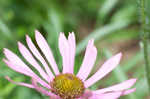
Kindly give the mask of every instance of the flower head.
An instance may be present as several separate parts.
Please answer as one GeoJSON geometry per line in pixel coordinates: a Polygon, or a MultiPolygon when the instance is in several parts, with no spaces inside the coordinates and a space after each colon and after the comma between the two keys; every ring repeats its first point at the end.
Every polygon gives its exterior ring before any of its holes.
{"type": "Polygon", "coordinates": [[[30,64],[39,72],[39,75],[32,71],[30,67],[25,64],[18,56],[9,50],[8,49],[4,49],[4,53],[6,57],[6,58],[2,60],[12,69],[16,71],[32,78],[32,82],[31,84],[20,82],[16,82],[12,80],[7,76],[6,77],[7,80],[18,85],[24,86],[35,89],[40,92],[46,95],[51,97],[53,99],[116,99],[123,95],[126,95],[135,91],[135,88],[131,89],[128,89],[133,86],[136,81],[136,79],[130,79],[123,82],[119,84],[114,85],[110,87],[105,88],[92,91],[88,88],[91,86],[95,83],[100,80],[110,72],[119,64],[122,54],[120,53],[114,56],[109,59],[103,64],[99,70],[89,78],[88,77],[91,71],[96,59],[97,54],[97,50],[95,46],[94,45],[94,40],[89,40],[88,45],[87,44],[85,55],[81,66],[76,76],[74,73],[74,64],[76,45],[74,33],[70,33],[68,39],[65,37],[63,33],[60,33],[59,40],[59,48],[63,63],[63,69],[61,73],[60,72],[53,56],[51,49],[42,35],[37,31],[35,31],[35,38],[38,46],[46,59],[46,61],[43,57],[37,48],[36,48],[31,39],[27,34],[26,39],[26,40],[28,47],[27,49],[22,43],[18,42],[18,46],[19,50],[22,55],[27,61],[30,64]],[[42,66],[41,67],[37,61],[38,60],[41,64],[42,62],[42,66]],[[51,69],[50,70],[48,63],[49,65],[50,63],[51,69]]]}

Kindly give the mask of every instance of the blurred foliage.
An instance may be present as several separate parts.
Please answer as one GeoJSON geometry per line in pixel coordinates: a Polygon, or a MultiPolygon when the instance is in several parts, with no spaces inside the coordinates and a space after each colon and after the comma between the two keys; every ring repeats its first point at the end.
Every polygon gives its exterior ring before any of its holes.
{"type": "MultiPolygon", "coordinates": [[[[101,63],[106,59],[118,52],[123,52],[124,57],[119,67],[116,68],[109,76],[98,82],[90,88],[94,89],[112,85],[113,83],[118,83],[132,77],[139,78],[135,86],[138,90],[136,92],[130,95],[121,98],[136,99],[146,99],[148,96],[148,92],[146,80],[144,75],[143,56],[141,52],[139,44],[140,40],[140,26],[141,24],[139,18],[140,17],[139,4],[138,0],[91,0],[30,0],[0,0],[0,60],[4,59],[3,48],[8,48],[12,50],[20,56],[17,47],[17,41],[22,41],[25,45],[25,35],[28,34],[34,39],[34,30],[37,29],[42,33],[48,41],[54,53],[55,58],[61,70],[61,59],[58,47],[58,38],[59,32],[64,32],[67,37],[68,33],[74,31],[76,36],[77,46],[77,52],[75,66],[75,74],[81,66],[82,60],[84,56],[84,51],[87,43],[89,39],[94,38],[96,46],[98,49],[98,54],[96,63],[94,68],[92,74],[95,72],[96,68],[99,68],[99,63],[101,63]]],[[[1,61],[0,62],[0,99],[30,99],[28,98],[37,99],[48,99],[48,97],[44,96],[32,89],[14,85],[3,78],[7,75],[16,81],[21,81],[30,82],[29,78],[15,72],[10,69],[1,61]]],[[[150,0],[147,0],[147,8],[146,10],[148,14],[147,21],[150,25],[150,15],[149,8],[150,0]]]]}

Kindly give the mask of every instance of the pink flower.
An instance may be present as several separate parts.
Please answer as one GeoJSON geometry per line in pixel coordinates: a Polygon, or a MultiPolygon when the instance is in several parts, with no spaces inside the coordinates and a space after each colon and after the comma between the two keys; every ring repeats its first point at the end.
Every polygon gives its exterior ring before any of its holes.
{"type": "Polygon", "coordinates": [[[63,33],[60,33],[59,40],[59,49],[63,60],[63,68],[61,74],[60,72],[53,56],[51,49],[42,35],[37,31],[35,31],[35,38],[38,46],[43,54],[45,58],[46,59],[43,58],[41,54],[35,46],[29,36],[26,36],[26,41],[29,48],[29,51],[22,43],[18,42],[18,46],[19,50],[22,55],[27,61],[29,63],[38,71],[39,75],[38,75],[31,70],[19,57],[9,50],[8,49],[4,49],[4,53],[6,57],[6,58],[2,60],[12,69],[16,71],[32,78],[32,82],[31,84],[20,82],[16,82],[12,80],[7,76],[6,79],[9,81],[18,85],[24,86],[35,89],[40,92],[48,96],[52,99],[116,99],[123,95],[126,95],[135,91],[135,88],[129,89],[129,88],[133,86],[136,81],[136,79],[130,79],[123,82],[119,84],[114,85],[110,87],[105,88],[96,90],[90,90],[89,87],[93,85],[95,83],[100,80],[110,72],[119,64],[122,54],[120,53],[114,56],[107,60],[95,74],[94,74],[89,78],[87,78],[89,75],[95,62],[97,54],[97,50],[95,46],[94,45],[94,40],[89,40],[86,50],[82,65],[77,74],[78,75],[74,75],[74,66],[75,52],[76,46],[74,33],[70,33],[68,38],[67,40],[63,33]],[[39,62],[43,64],[42,65],[42,66],[39,65],[39,62]],[[51,69],[50,70],[48,63],[49,65],[50,63],[51,69]],[[54,73],[51,72],[53,71],[54,73]]]}

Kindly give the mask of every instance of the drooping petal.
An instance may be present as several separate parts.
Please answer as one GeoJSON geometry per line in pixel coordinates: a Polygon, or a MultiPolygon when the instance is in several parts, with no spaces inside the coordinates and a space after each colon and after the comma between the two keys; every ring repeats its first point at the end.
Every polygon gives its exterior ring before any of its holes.
{"type": "Polygon", "coordinates": [[[125,90],[122,95],[127,95],[136,91],[136,88],[131,88],[133,89],[125,90]]]}
{"type": "Polygon", "coordinates": [[[6,76],[5,78],[10,82],[17,85],[24,86],[29,88],[33,88],[35,87],[31,84],[21,82],[17,82],[13,81],[10,77],[6,76]]]}
{"type": "Polygon", "coordinates": [[[80,69],[77,75],[78,77],[84,81],[88,76],[90,72],[91,71],[96,59],[97,54],[97,50],[95,46],[94,45],[94,40],[90,40],[88,43],[86,50],[84,59],[80,69]]]}
{"type": "Polygon", "coordinates": [[[90,91],[86,91],[80,98],[77,99],[118,99],[122,94],[122,92],[121,91],[117,92],[112,92],[100,94],[95,94],[91,92],[93,91],[88,90],[90,91]]]}
{"type": "Polygon", "coordinates": [[[36,69],[37,69],[37,70],[44,79],[48,82],[50,82],[50,78],[48,76],[43,70],[37,62],[33,57],[31,53],[29,51],[22,43],[18,42],[18,47],[20,52],[25,59],[36,69]]]}
{"type": "Polygon", "coordinates": [[[90,98],[93,94],[91,90],[85,90],[84,94],[79,98],[77,99],[89,99],[89,96],[90,98]]]}
{"type": "Polygon", "coordinates": [[[55,78],[54,77],[54,76],[51,71],[49,67],[46,62],[42,56],[33,43],[30,37],[27,35],[26,37],[26,41],[29,48],[34,55],[43,65],[45,70],[50,78],[51,79],[55,78]]]}
{"type": "Polygon", "coordinates": [[[69,50],[70,54],[69,57],[70,55],[70,61],[68,62],[70,62],[69,66],[70,64],[70,68],[69,72],[72,73],[74,72],[74,64],[75,56],[76,48],[76,44],[74,32],[70,33],[69,34],[68,40],[69,46],[69,48],[70,52],[69,50]]]}
{"type": "Polygon", "coordinates": [[[95,74],[87,80],[85,82],[85,87],[87,88],[94,84],[96,82],[101,79],[114,69],[119,63],[122,55],[121,53],[120,53],[116,55],[107,60],[95,74]]]}
{"type": "Polygon", "coordinates": [[[119,84],[117,84],[107,88],[101,89],[94,91],[92,92],[95,94],[101,94],[102,93],[114,91],[118,91],[125,90],[131,87],[135,84],[136,80],[137,79],[131,79],[127,80],[119,84]]]}
{"type": "Polygon", "coordinates": [[[50,88],[50,86],[38,77],[26,64],[25,65],[23,61],[22,63],[22,61],[19,57],[18,59],[18,55],[17,57],[14,53],[7,49],[4,49],[4,53],[6,57],[8,60],[4,59],[3,60],[7,65],[9,67],[17,72],[21,73],[28,76],[33,78],[37,80],[40,84],[47,88],[50,88]]]}
{"type": "Polygon", "coordinates": [[[37,81],[33,78],[32,79],[32,83],[35,89],[41,93],[42,93],[47,96],[56,97],[58,97],[56,95],[45,89],[39,86],[37,81]]]}
{"type": "Polygon", "coordinates": [[[50,63],[52,68],[56,75],[60,74],[59,73],[58,67],[53,56],[52,52],[45,39],[36,29],[35,33],[37,33],[35,35],[36,41],[39,47],[47,59],[49,63],[50,63]]]}
{"type": "Polygon", "coordinates": [[[60,33],[59,40],[59,48],[63,61],[63,73],[70,73],[70,66],[69,62],[70,58],[69,56],[70,52],[69,48],[69,44],[64,34],[62,33],[60,33]]]}
{"type": "Polygon", "coordinates": [[[57,96],[50,96],[50,99],[62,99],[57,96]]]}
{"type": "Polygon", "coordinates": [[[121,96],[129,94],[135,91],[136,90],[134,87],[133,89],[118,91],[112,91],[104,93],[94,93],[94,92],[90,90],[86,90],[83,95],[79,98],[77,99],[117,99],[121,96]]]}
{"type": "Polygon", "coordinates": [[[117,99],[121,96],[122,92],[110,92],[112,93],[99,94],[94,94],[90,97],[87,99],[117,99]]]}

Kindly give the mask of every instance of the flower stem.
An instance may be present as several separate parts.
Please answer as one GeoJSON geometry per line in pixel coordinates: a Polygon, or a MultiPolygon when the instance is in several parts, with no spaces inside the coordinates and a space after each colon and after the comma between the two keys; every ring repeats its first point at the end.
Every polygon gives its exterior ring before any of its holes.
{"type": "Polygon", "coordinates": [[[150,90],[150,68],[148,56],[148,37],[149,31],[147,30],[146,17],[147,17],[146,14],[146,10],[145,3],[146,5],[146,0],[140,0],[141,2],[140,1],[141,7],[141,16],[142,26],[142,30],[143,34],[142,35],[143,49],[145,64],[145,70],[148,84],[149,88],[149,92],[150,90]]]}

